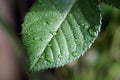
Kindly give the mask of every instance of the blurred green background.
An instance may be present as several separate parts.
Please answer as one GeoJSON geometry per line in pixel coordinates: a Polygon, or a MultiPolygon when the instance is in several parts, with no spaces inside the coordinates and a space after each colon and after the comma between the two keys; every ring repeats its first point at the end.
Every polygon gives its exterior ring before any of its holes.
{"type": "MultiPolygon", "coordinates": [[[[69,64],[59,68],[55,69],[50,69],[42,71],[36,72],[32,72],[30,76],[31,78],[31,80],[120,80],[120,10],[104,4],[101,4],[101,9],[103,18],[102,23],[101,31],[98,37],[93,44],[93,46],[86,52],[84,56],[82,56],[78,59],[69,64]]],[[[34,1],[35,0],[12,0],[8,2],[11,4],[11,10],[13,15],[13,19],[14,19],[12,24],[14,24],[12,28],[15,32],[19,38],[19,41],[20,39],[21,25],[26,12],[27,12],[34,1]]],[[[10,23],[10,20],[8,20],[8,23],[10,23]]],[[[3,16],[1,15],[0,15],[1,17],[3,16]]],[[[24,77],[26,76],[21,76],[24,77]]]]}

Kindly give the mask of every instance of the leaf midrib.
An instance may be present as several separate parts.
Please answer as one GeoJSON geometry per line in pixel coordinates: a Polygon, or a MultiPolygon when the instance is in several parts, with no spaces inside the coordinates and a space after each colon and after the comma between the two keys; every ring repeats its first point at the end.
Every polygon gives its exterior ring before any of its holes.
{"type": "MultiPolygon", "coordinates": [[[[63,18],[58,26],[59,26],[59,27],[56,32],[57,32],[64,21],[67,17],[70,12],[77,1],[78,0],[75,0],[72,5],[68,11],[67,13],[66,11],[66,14],[63,18]]],[[[34,66],[35,66],[38,61],[41,54],[40,53],[39,58],[38,56],[34,61],[33,64],[30,68],[30,70],[32,70],[34,66]]],[[[47,46],[48,45],[46,45],[42,52],[41,53],[43,53],[47,46]]],[[[48,43],[47,44],[52,40],[54,36],[52,36],[52,37],[48,43]]],[[[54,4],[53,6],[55,6],[55,8],[59,11],[54,4]]],[[[62,17],[61,13],[60,14],[62,17]]]]}

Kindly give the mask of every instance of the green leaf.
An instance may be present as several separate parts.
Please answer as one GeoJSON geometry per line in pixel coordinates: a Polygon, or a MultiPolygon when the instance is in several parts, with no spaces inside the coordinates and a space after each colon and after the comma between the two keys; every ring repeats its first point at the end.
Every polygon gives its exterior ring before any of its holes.
{"type": "Polygon", "coordinates": [[[99,31],[100,31],[101,20],[99,7],[98,6],[98,2],[95,0],[37,0],[25,17],[24,22],[22,26],[22,38],[24,46],[25,46],[26,52],[28,56],[30,64],[30,70],[39,70],[44,69],[57,67],[62,66],[78,58],[85,53],[85,52],[91,45],[97,36],[99,31]]]}
{"type": "Polygon", "coordinates": [[[120,0],[103,0],[105,4],[107,4],[112,5],[112,6],[120,9],[120,0]]]}

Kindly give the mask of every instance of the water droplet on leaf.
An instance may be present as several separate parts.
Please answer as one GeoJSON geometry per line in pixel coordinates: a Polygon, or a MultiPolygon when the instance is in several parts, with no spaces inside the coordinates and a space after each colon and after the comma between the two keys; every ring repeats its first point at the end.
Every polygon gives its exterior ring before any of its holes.
{"type": "Polygon", "coordinates": [[[76,42],[80,39],[76,38],[75,41],[76,42]]]}
{"type": "Polygon", "coordinates": [[[54,37],[57,33],[54,31],[50,33],[53,35],[54,37]]]}
{"type": "MultiPolygon", "coordinates": [[[[24,35],[27,37],[28,37],[31,35],[29,34],[24,35]]],[[[21,35],[20,33],[19,35],[21,35]]]]}
{"type": "Polygon", "coordinates": [[[77,52],[73,52],[72,54],[75,58],[78,54],[77,52]]]}
{"type": "MultiPolygon", "coordinates": [[[[43,59],[44,57],[42,54],[40,58],[43,59]]],[[[43,52],[43,54],[44,54],[44,53],[43,52]]]]}
{"type": "Polygon", "coordinates": [[[43,41],[42,37],[41,39],[40,37],[40,41],[43,41]]]}
{"type": "Polygon", "coordinates": [[[53,59],[48,55],[45,56],[45,57],[48,62],[53,62],[53,59]]]}
{"type": "Polygon", "coordinates": [[[61,60],[62,57],[61,53],[60,55],[59,53],[58,58],[60,58],[61,60]]]}
{"type": "Polygon", "coordinates": [[[94,30],[91,28],[89,28],[89,33],[91,36],[95,36],[94,30]]]}
{"type": "Polygon", "coordinates": [[[99,28],[99,26],[95,26],[95,29],[98,30],[99,28]]]}
{"type": "Polygon", "coordinates": [[[81,25],[83,26],[86,25],[82,23],[81,25]]]}
{"type": "Polygon", "coordinates": [[[49,43],[48,42],[47,46],[50,47],[53,45],[49,43]]]}
{"type": "Polygon", "coordinates": [[[87,28],[90,26],[86,25],[84,27],[85,29],[89,29],[87,28]]]}
{"type": "Polygon", "coordinates": [[[45,22],[48,24],[51,24],[51,21],[49,20],[45,22]]]}
{"type": "Polygon", "coordinates": [[[46,64],[48,62],[45,61],[42,63],[46,64]]]}
{"type": "Polygon", "coordinates": [[[32,38],[35,40],[38,40],[38,38],[36,37],[32,38]]]}

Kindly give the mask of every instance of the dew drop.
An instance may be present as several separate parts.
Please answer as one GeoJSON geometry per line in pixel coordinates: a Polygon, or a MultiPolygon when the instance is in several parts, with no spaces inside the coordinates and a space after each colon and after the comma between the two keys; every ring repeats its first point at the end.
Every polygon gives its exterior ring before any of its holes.
{"type": "MultiPolygon", "coordinates": [[[[27,36],[27,37],[31,35],[29,33],[25,35],[27,36]]],[[[21,35],[20,33],[19,35],[21,35]]]]}
{"type": "Polygon", "coordinates": [[[42,24],[45,25],[48,23],[44,21],[43,20],[42,24]]]}
{"type": "Polygon", "coordinates": [[[80,39],[76,38],[75,41],[76,42],[80,39]]]}
{"type": "Polygon", "coordinates": [[[95,36],[95,32],[94,31],[92,28],[89,28],[89,33],[91,36],[95,36]]]}
{"type": "Polygon", "coordinates": [[[52,31],[51,33],[54,37],[57,33],[55,31],[52,31]]]}
{"type": "Polygon", "coordinates": [[[95,26],[95,29],[98,29],[99,26],[95,26]]]}
{"type": "Polygon", "coordinates": [[[53,45],[49,43],[48,42],[47,46],[50,47],[53,45]]]}
{"type": "Polygon", "coordinates": [[[81,25],[83,26],[86,25],[82,23],[81,25]]]}
{"type": "Polygon", "coordinates": [[[36,37],[33,38],[35,41],[39,39],[36,37]]]}
{"type": "Polygon", "coordinates": [[[40,37],[40,41],[43,41],[42,37],[41,39],[40,37]]]}
{"type": "Polygon", "coordinates": [[[53,62],[53,59],[48,55],[45,56],[45,57],[48,62],[53,62]]]}
{"type": "Polygon", "coordinates": [[[48,62],[45,61],[42,63],[46,64],[48,62]]]}
{"type": "Polygon", "coordinates": [[[43,59],[45,57],[43,55],[39,58],[43,59]]]}
{"type": "Polygon", "coordinates": [[[61,53],[60,55],[59,53],[58,58],[60,58],[61,60],[62,57],[61,53]]]}
{"type": "Polygon", "coordinates": [[[77,52],[73,52],[72,54],[75,58],[78,54],[77,52]]]}
{"type": "Polygon", "coordinates": [[[48,24],[51,24],[51,21],[49,20],[45,22],[48,24]]]}
{"type": "Polygon", "coordinates": [[[85,29],[89,29],[87,28],[90,26],[86,25],[84,27],[85,29]]]}

